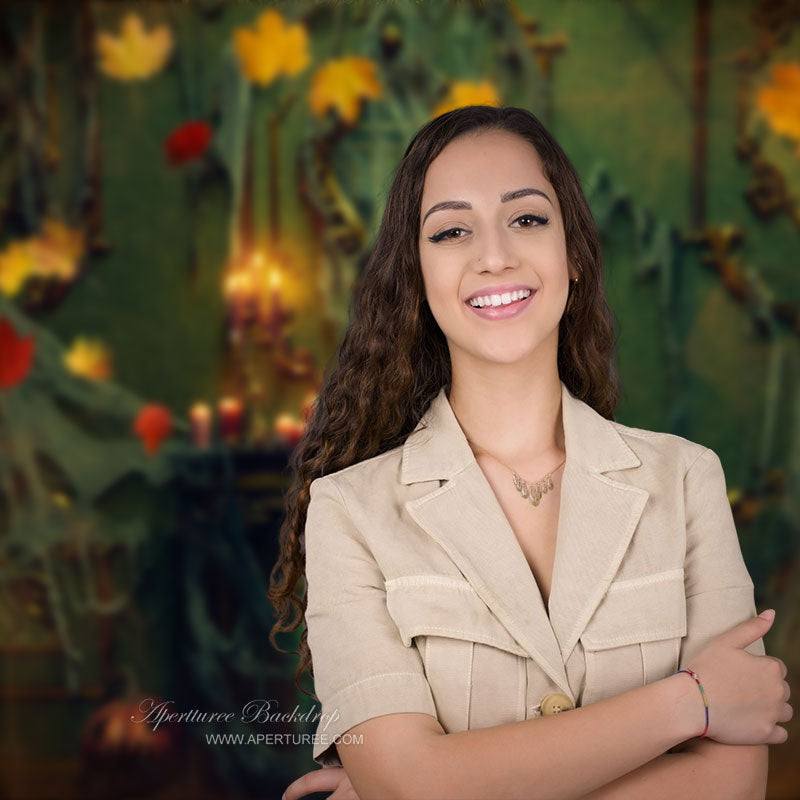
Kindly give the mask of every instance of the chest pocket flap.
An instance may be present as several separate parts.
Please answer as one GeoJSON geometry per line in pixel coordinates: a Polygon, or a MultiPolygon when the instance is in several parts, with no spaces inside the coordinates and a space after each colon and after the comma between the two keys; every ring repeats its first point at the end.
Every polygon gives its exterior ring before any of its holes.
{"type": "Polygon", "coordinates": [[[685,636],[687,629],[683,567],[631,579],[614,581],[587,625],[581,638],[584,647],[591,650],[602,650],[630,644],[648,642],[685,636]]]}
{"type": "Polygon", "coordinates": [[[402,576],[385,582],[387,597],[387,609],[397,626],[405,646],[410,647],[415,636],[439,636],[478,642],[522,656],[526,653],[466,580],[437,575],[402,576]]]}

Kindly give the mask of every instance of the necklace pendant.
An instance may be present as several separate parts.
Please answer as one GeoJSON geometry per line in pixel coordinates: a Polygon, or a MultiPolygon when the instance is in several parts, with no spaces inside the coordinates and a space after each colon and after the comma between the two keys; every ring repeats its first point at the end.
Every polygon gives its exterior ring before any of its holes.
{"type": "Polygon", "coordinates": [[[534,483],[530,483],[523,478],[514,470],[506,465],[503,465],[511,470],[513,483],[515,487],[522,497],[528,500],[533,506],[538,506],[544,494],[554,489],[554,484],[552,476],[552,471],[539,480],[534,483]]]}

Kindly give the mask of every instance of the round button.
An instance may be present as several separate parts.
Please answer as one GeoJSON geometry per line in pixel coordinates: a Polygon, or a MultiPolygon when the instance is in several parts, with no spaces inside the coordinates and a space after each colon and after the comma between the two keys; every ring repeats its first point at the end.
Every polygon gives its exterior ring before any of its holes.
{"type": "Polygon", "coordinates": [[[554,693],[546,695],[542,700],[541,705],[541,711],[543,715],[550,715],[560,713],[564,711],[572,710],[575,707],[569,697],[563,693],[554,693]]]}

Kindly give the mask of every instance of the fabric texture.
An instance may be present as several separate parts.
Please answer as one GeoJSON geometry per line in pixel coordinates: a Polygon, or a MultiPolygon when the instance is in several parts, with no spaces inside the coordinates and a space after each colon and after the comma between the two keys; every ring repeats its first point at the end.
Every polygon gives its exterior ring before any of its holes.
{"type": "MultiPolygon", "coordinates": [[[[549,608],[545,605],[527,560],[459,425],[443,388],[402,446],[313,481],[305,531],[308,643],[312,657],[315,691],[321,706],[313,750],[313,760],[324,766],[340,766],[334,739],[367,719],[391,713],[418,712],[434,715],[447,733],[514,722],[541,715],[541,701],[550,693],[563,692],[579,707],[649,683],[685,667],[710,639],[755,615],[754,586],[744,562],[728,498],[722,464],[714,451],[677,435],[637,429],[605,419],[561,384],[566,453],[549,608]]],[[[763,639],[757,639],[746,651],[763,656],[763,639]]]]}

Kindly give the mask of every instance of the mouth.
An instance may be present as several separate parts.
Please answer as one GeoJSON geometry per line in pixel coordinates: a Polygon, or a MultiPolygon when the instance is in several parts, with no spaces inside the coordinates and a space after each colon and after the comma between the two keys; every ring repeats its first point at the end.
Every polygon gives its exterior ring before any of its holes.
{"type": "Polygon", "coordinates": [[[485,319],[497,320],[514,317],[521,313],[532,303],[536,291],[527,289],[499,295],[490,295],[470,299],[464,302],[472,312],[485,319]]]}

